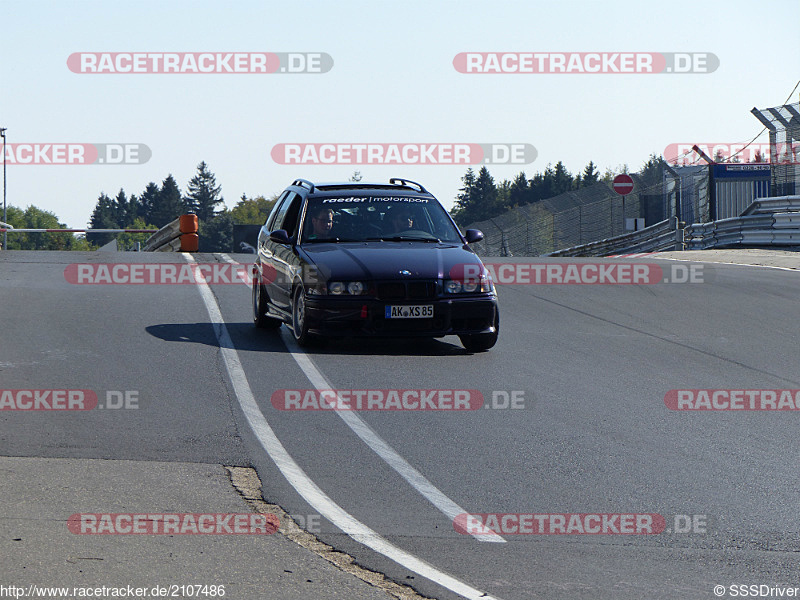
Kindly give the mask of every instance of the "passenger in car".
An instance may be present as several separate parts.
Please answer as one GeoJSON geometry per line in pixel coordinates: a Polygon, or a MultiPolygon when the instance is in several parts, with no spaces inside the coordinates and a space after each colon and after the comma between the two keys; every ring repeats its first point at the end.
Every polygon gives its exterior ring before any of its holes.
{"type": "Polygon", "coordinates": [[[414,228],[414,218],[409,209],[403,207],[395,208],[390,214],[390,221],[393,232],[396,233],[409,230],[414,228]]]}

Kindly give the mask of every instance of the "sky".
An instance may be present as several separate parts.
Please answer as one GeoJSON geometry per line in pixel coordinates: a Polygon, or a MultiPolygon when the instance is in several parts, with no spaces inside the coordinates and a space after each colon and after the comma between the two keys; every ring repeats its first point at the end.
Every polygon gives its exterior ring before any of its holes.
{"type": "Polygon", "coordinates": [[[0,0],[0,125],[11,144],[144,144],[152,154],[144,164],[7,164],[7,203],[19,207],[34,205],[53,212],[71,228],[86,227],[99,194],[140,193],[150,181],[160,183],[171,173],[183,191],[202,160],[216,176],[228,208],[242,196],[272,196],[299,177],[315,181],[347,180],[358,170],[366,182],[401,176],[421,183],[450,209],[457,193],[469,164],[282,164],[275,162],[272,149],[281,144],[441,144],[528,144],[537,150],[533,163],[486,165],[497,182],[525,171],[529,177],[560,160],[575,174],[591,160],[602,170],[626,164],[638,170],[652,152],[660,154],[672,143],[746,143],[763,128],[749,110],[782,105],[800,78],[800,4],[797,0],[698,2],[453,1],[219,2],[161,0],[154,2],[0,0]],[[329,71],[313,73],[84,73],[71,71],[68,58],[77,53],[321,53],[333,60],[329,71]],[[701,53],[713,55],[713,73],[461,73],[453,63],[460,53],[542,53],[548,56],[584,53],[701,53]]]}

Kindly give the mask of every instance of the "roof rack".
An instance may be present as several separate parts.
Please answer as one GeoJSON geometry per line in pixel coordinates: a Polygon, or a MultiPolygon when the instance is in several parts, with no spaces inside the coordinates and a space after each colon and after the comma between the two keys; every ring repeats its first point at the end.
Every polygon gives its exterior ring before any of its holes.
{"type": "Polygon", "coordinates": [[[392,184],[396,184],[398,183],[402,185],[411,186],[416,186],[419,192],[424,193],[429,193],[422,185],[416,182],[409,180],[401,178],[390,178],[389,183],[392,184]]]}
{"type": "Polygon", "coordinates": [[[305,179],[297,179],[293,181],[292,186],[302,186],[304,185],[308,187],[310,192],[313,193],[315,190],[315,185],[311,182],[305,179]]]}

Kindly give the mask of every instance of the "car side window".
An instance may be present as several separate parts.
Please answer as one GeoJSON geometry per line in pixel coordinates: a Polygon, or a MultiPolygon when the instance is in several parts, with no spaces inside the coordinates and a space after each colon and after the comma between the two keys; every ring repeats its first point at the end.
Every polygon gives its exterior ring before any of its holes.
{"type": "Polygon", "coordinates": [[[284,201],[290,192],[284,191],[279,197],[275,203],[271,212],[267,219],[265,224],[267,231],[272,232],[274,223],[284,201]]]}
{"type": "Polygon", "coordinates": [[[291,200],[287,200],[288,204],[288,209],[285,214],[281,228],[282,229],[286,230],[290,238],[296,237],[299,226],[299,215],[302,204],[302,197],[296,193],[291,200]]]}
{"type": "Polygon", "coordinates": [[[272,231],[284,229],[284,223],[286,214],[294,198],[297,194],[293,192],[289,192],[286,198],[282,202],[277,214],[274,222],[272,226],[272,231]]]}

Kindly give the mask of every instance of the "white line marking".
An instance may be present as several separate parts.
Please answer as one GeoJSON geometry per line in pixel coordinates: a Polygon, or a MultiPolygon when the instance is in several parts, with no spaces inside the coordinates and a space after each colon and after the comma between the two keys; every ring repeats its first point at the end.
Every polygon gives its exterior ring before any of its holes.
{"type": "MultiPolygon", "coordinates": [[[[200,281],[197,286],[207,310],[220,346],[220,351],[237,398],[247,421],[262,446],[291,485],[314,509],[351,538],[406,568],[470,600],[501,600],[496,597],[490,596],[453,577],[391,543],[349,514],[322,491],[294,460],[282,444],[259,409],[213,293],[207,283],[200,281]]],[[[188,262],[196,262],[190,253],[182,253],[188,262]]]]}
{"type": "MultiPolygon", "coordinates": [[[[354,433],[418,492],[429,501],[452,522],[459,514],[468,513],[430,482],[426,477],[398,453],[353,411],[334,410],[354,433]]],[[[335,389],[316,366],[308,355],[300,350],[286,329],[281,327],[282,338],[290,354],[312,385],[319,391],[335,389]]],[[[477,540],[483,542],[505,543],[506,539],[491,530],[489,533],[471,534],[477,540]]],[[[223,260],[234,262],[229,256],[222,254],[223,260]]]]}
{"type": "MultiPolygon", "coordinates": [[[[432,484],[426,477],[403,458],[365,422],[354,411],[334,410],[354,433],[377,454],[418,492],[432,503],[435,507],[452,521],[459,515],[467,512],[432,484]]],[[[282,336],[289,352],[310,382],[319,391],[335,389],[315,366],[309,356],[300,350],[292,349],[297,347],[287,330],[282,329],[282,336]]],[[[472,534],[478,541],[487,542],[505,543],[506,539],[494,532],[480,534],[472,534]]]]}
{"type": "Polygon", "coordinates": [[[697,258],[683,259],[671,257],[666,257],[652,256],[651,258],[659,260],[665,260],[681,262],[697,262],[707,264],[722,264],[726,265],[750,267],[764,268],[796,272],[800,271],[800,267],[786,267],[771,265],[763,265],[744,263],[729,262],[705,260],[699,259],[697,258]]]}

